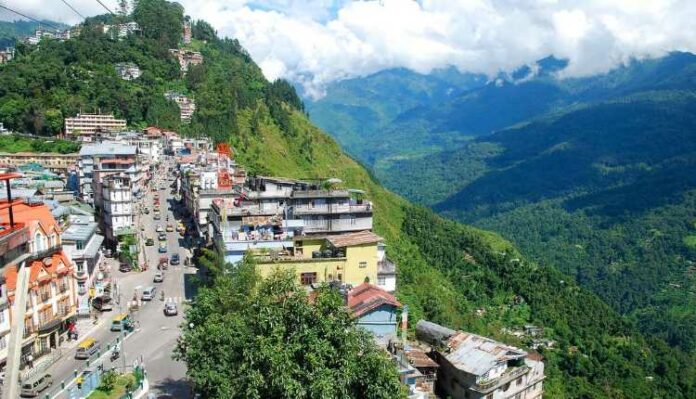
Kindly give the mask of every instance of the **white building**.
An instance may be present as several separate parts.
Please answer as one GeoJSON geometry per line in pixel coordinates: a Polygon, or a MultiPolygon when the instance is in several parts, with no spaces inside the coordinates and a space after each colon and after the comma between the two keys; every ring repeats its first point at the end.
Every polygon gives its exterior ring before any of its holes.
{"type": "Polygon", "coordinates": [[[455,331],[433,323],[422,320],[417,323],[416,334],[418,339],[432,345],[437,350],[435,359],[439,366],[437,385],[444,396],[454,399],[534,399],[541,398],[543,394],[544,365],[540,357],[534,356],[520,349],[471,333],[455,331]]]}
{"type": "Polygon", "coordinates": [[[96,205],[101,192],[100,186],[101,182],[98,177],[102,178],[110,174],[118,174],[123,173],[129,175],[134,190],[134,194],[138,194],[140,190],[139,182],[143,179],[143,172],[137,163],[137,147],[116,142],[87,143],[81,147],[78,159],[78,174],[80,182],[80,195],[84,202],[96,205]]]}
{"type": "Polygon", "coordinates": [[[103,205],[101,206],[103,230],[107,240],[113,243],[117,241],[119,236],[123,235],[132,234],[134,231],[133,198],[130,178],[126,176],[111,175],[104,178],[102,185],[102,195],[103,205]]]}
{"type": "Polygon", "coordinates": [[[75,266],[75,277],[77,281],[78,305],[78,311],[84,314],[85,309],[89,315],[89,301],[88,288],[93,285],[98,277],[98,265],[101,260],[101,253],[100,248],[104,240],[103,236],[97,234],[97,230],[98,224],[88,217],[72,215],[69,218],[69,226],[63,231],[62,236],[63,249],[66,254],[73,262],[75,266]]]}
{"type": "Polygon", "coordinates": [[[98,132],[117,132],[126,129],[126,120],[116,118],[111,114],[85,114],[81,113],[74,117],[65,119],[65,134],[69,136],[74,135],[78,136],[81,141],[94,141],[94,135],[98,132]]]}
{"type": "Polygon", "coordinates": [[[120,78],[128,81],[136,79],[141,76],[141,70],[136,64],[132,63],[118,63],[114,65],[115,69],[120,78]]]}

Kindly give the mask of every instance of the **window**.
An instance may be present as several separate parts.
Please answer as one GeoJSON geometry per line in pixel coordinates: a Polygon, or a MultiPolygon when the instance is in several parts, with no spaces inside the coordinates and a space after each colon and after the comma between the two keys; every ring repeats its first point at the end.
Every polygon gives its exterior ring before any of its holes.
{"type": "Polygon", "coordinates": [[[342,281],[342,274],[340,273],[337,274],[337,279],[338,281],[342,281]]]}
{"type": "Polygon", "coordinates": [[[378,276],[378,280],[377,284],[378,286],[382,286],[386,285],[386,277],[378,276]]]}
{"type": "Polygon", "coordinates": [[[518,386],[522,385],[522,378],[518,378],[516,381],[516,385],[518,386]]]}
{"type": "Polygon", "coordinates": [[[84,242],[80,240],[76,241],[76,249],[79,250],[83,250],[84,248],[84,242]]]}
{"type": "Polygon", "coordinates": [[[4,323],[5,321],[5,313],[4,311],[0,311],[0,323],[4,323]]]}
{"type": "Polygon", "coordinates": [[[0,350],[5,349],[7,347],[6,338],[8,336],[3,336],[1,337],[0,338],[0,350]]]}
{"type": "Polygon", "coordinates": [[[486,399],[493,399],[493,394],[488,394],[486,397],[486,399]]]}
{"type": "Polygon", "coordinates": [[[308,273],[301,273],[301,278],[300,278],[302,286],[303,285],[308,285],[312,284],[316,282],[317,274],[318,273],[312,272],[308,273]]]}
{"type": "Polygon", "coordinates": [[[359,263],[359,268],[365,268],[367,267],[367,263],[366,261],[362,261],[360,262],[359,263]]]}

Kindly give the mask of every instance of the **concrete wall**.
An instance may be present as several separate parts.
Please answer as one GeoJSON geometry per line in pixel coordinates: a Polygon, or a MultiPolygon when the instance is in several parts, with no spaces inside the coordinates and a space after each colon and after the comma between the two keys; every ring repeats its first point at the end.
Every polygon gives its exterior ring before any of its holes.
{"type": "Polygon", "coordinates": [[[397,327],[397,316],[395,306],[383,305],[371,312],[360,317],[357,321],[358,326],[365,329],[373,334],[378,339],[383,337],[396,335],[397,327]]]}

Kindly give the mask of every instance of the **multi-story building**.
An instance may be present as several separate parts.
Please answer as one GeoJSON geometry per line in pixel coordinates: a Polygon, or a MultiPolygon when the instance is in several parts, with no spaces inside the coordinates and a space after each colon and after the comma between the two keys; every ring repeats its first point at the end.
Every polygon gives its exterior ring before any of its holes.
{"type": "Polygon", "coordinates": [[[265,249],[253,251],[259,273],[263,276],[268,276],[277,269],[290,270],[294,271],[300,284],[309,285],[325,282],[337,282],[357,286],[364,282],[377,281],[378,244],[384,240],[370,231],[363,231],[322,237],[302,236],[293,236],[292,247],[285,247],[280,250],[271,250],[265,249]]]}
{"type": "Polygon", "coordinates": [[[118,63],[114,65],[115,69],[120,78],[126,80],[133,80],[139,78],[141,75],[141,71],[137,64],[131,63],[118,63]]]}
{"type": "Polygon", "coordinates": [[[115,174],[124,174],[130,177],[134,196],[139,194],[141,189],[140,183],[144,178],[145,172],[138,162],[137,153],[137,147],[116,142],[102,142],[100,143],[92,143],[83,145],[80,151],[78,161],[78,170],[80,185],[80,197],[87,203],[92,204],[96,207],[100,206],[101,184],[104,177],[115,174]]]}
{"type": "MultiPolygon", "coordinates": [[[[27,307],[24,321],[24,337],[22,355],[22,362],[26,361],[26,357],[31,353],[35,360],[57,348],[67,332],[69,323],[74,319],[76,313],[77,293],[73,264],[62,250],[61,233],[60,227],[45,204],[38,202],[23,202],[12,205],[12,210],[14,222],[24,224],[28,229],[29,238],[25,265],[29,270],[27,307]]],[[[16,291],[19,262],[14,261],[9,263],[3,270],[10,306],[13,303],[16,291]]],[[[9,217],[9,208],[0,209],[0,218],[6,221],[9,217]]],[[[14,309],[10,307],[11,323],[20,322],[13,313],[14,309]]]]}
{"type": "Polygon", "coordinates": [[[106,24],[102,26],[102,30],[104,34],[110,35],[110,39],[116,39],[120,40],[126,37],[130,34],[136,33],[141,30],[140,26],[135,22],[129,22],[120,24],[110,25],[106,24]]]}
{"type": "Polygon", "coordinates": [[[439,365],[437,388],[442,396],[457,399],[535,399],[543,396],[544,364],[538,356],[533,356],[522,350],[479,335],[454,330],[422,320],[416,324],[416,338],[433,346],[435,350],[435,360],[439,365]]]}
{"type": "Polygon", "coordinates": [[[0,64],[3,64],[9,62],[14,58],[14,54],[15,50],[11,47],[8,47],[4,50],[0,50],[0,64]]]}
{"type": "MultiPolygon", "coordinates": [[[[10,304],[8,293],[7,281],[5,277],[5,270],[12,265],[19,264],[30,257],[29,250],[30,233],[27,224],[18,222],[10,223],[9,218],[2,218],[0,221],[0,367],[3,367],[7,360],[8,352],[8,342],[10,330],[10,304]]],[[[30,351],[30,342],[26,342],[27,351],[30,351]]],[[[7,202],[3,201],[0,206],[8,206],[7,202]]]]}
{"type": "Polygon", "coordinates": [[[189,122],[191,119],[196,108],[195,103],[193,99],[186,96],[176,92],[170,91],[165,93],[165,97],[169,100],[175,101],[180,110],[180,120],[183,122],[189,122]]]}
{"type": "Polygon", "coordinates": [[[103,231],[107,240],[111,243],[117,242],[119,236],[133,234],[134,221],[133,208],[132,182],[128,176],[111,175],[104,178],[102,186],[102,206],[99,208],[101,212],[102,231],[103,231]]]}
{"type": "Polygon", "coordinates": [[[170,53],[177,58],[182,72],[186,73],[191,65],[198,65],[203,63],[203,56],[198,52],[189,50],[177,49],[169,49],[170,53]]]}
{"type": "Polygon", "coordinates": [[[66,154],[52,153],[21,152],[15,153],[10,153],[0,152],[0,163],[14,166],[18,168],[30,164],[37,164],[53,172],[66,174],[77,163],[78,155],[77,153],[66,154]]]}
{"type": "Polygon", "coordinates": [[[125,130],[126,126],[126,120],[116,118],[111,114],[85,114],[81,113],[74,117],[65,119],[65,134],[68,136],[74,135],[83,141],[95,141],[94,137],[97,132],[116,132],[125,130]]]}
{"type": "Polygon", "coordinates": [[[78,309],[89,309],[89,303],[88,288],[94,284],[97,277],[96,269],[101,259],[100,248],[104,240],[103,236],[97,234],[97,230],[98,224],[87,217],[72,215],[68,217],[68,227],[62,232],[62,239],[63,249],[66,254],[72,261],[75,267],[75,277],[77,285],[78,303],[78,309]]]}
{"type": "Polygon", "coordinates": [[[183,29],[183,42],[186,46],[187,45],[191,43],[192,35],[192,30],[191,23],[189,19],[184,20],[183,29]]]}

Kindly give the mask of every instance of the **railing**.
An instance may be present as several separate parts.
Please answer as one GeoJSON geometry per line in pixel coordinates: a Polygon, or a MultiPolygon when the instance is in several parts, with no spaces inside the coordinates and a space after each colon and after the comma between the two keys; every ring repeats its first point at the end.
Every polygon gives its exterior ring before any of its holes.
{"type": "Polygon", "coordinates": [[[62,250],[62,244],[57,244],[48,248],[33,252],[29,254],[28,260],[40,260],[51,256],[57,252],[62,250]]]}
{"type": "Polygon", "coordinates": [[[307,233],[330,232],[357,231],[362,230],[370,230],[372,227],[372,217],[364,217],[366,218],[342,219],[306,220],[304,229],[307,233]]]}
{"type": "Polygon", "coordinates": [[[497,378],[488,381],[484,381],[476,383],[472,388],[473,389],[480,392],[488,390],[496,386],[504,384],[518,377],[527,373],[531,369],[526,366],[521,366],[505,372],[497,378]]]}
{"type": "Polygon", "coordinates": [[[351,213],[364,213],[372,211],[372,204],[358,204],[327,204],[305,205],[296,205],[292,207],[294,214],[328,214],[351,213]]]}
{"type": "Polygon", "coordinates": [[[41,291],[40,297],[43,303],[49,300],[51,296],[50,293],[42,292],[41,291]]]}

